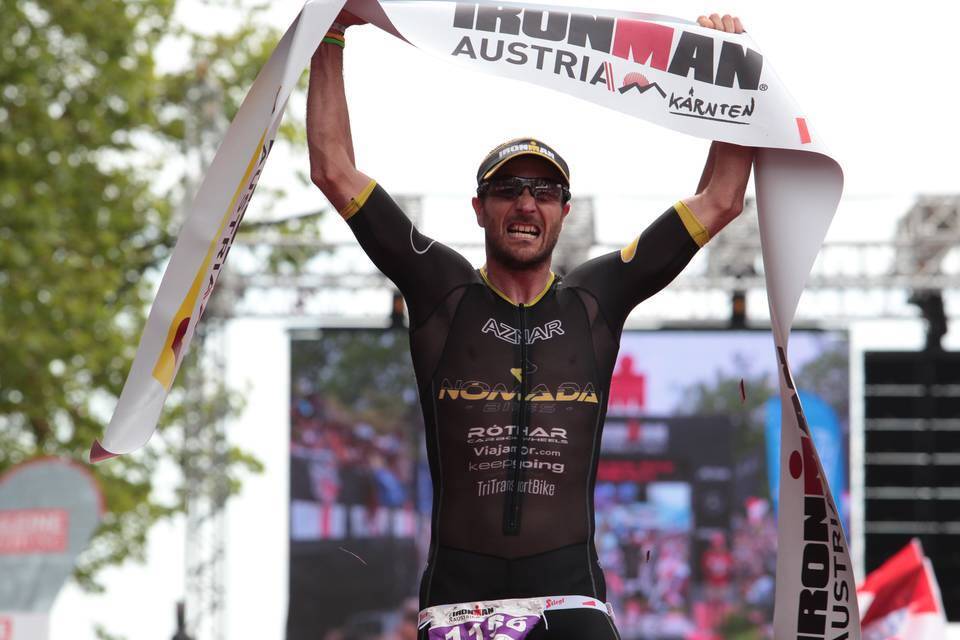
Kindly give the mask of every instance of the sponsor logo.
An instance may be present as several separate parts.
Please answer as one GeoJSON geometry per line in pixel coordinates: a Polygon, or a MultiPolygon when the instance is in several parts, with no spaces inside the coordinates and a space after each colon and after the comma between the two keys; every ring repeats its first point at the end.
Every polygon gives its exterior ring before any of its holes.
{"type": "MultiPolygon", "coordinates": [[[[491,384],[478,380],[460,380],[452,381],[446,378],[441,381],[438,399],[474,401],[510,401],[519,400],[519,385],[508,386],[504,383],[491,384]]],[[[598,396],[592,383],[580,384],[572,382],[563,382],[553,388],[543,384],[536,384],[523,399],[528,402],[563,402],[598,403],[598,396]]]]}
{"type": "Polygon", "coordinates": [[[687,95],[678,95],[671,92],[668,102],[669,114],[734,124],[744,125],[750,124],[742,119],[751,117],[755,108],[755,100],[751,97],[749,104],[733,104],[707,101],[696,96],[694,89],[691,87],[687,95]]]}
{"type": "MultiPolygon", "coordinates": [[[[473,427],[468,430],[467,439],[468,444],[479,444],[489,442],[512,440],[519,427],[512,425],[494,425],[486,427],[473,427]]],[[[562,428],[547,428],[537,427],[532,428],[524,427],[523,432],[524,440],[534,442],[567,444],[567,430],[562,428]]]]}
{"type": "MultiPolygon", "coordinates": [[[[485,334],[492,334],[497,338],[514,345],[520,344],[520,330],[502,322],[497,321],[493,318],[489,318],[480,331],[485,334]]],[[[524,330],[524,336],[526,344],[532,344],[538,341],[547,340],[557,335],[564,335],[561,320],[550,320],[542,326],[524,330]]]]}
{"type": "MultiPolygon", "coordinates": [[[[473,472],[516,468],[516,460],[510,459],[497,460],[478,462],[468,462],[468,471],[473,472]]],[[[520,461],[520,468],[526,470],[545,470],[557,474],[563,474],[565,469],[565,463],[544,461],[537,459],[520,461]]]]}
{"type": "MultiPolygon", "coordinates": [[[[514,485],[514,480],[510,479],[491,479],[476,482],[478,497],[482,497],[505,493],[509,491],[513,491],[514,485]]],[[[538,479],[528,479],[519,481],[518,492],[533,495],[555,496],[556,492],[556,483],[538,479]]]]}
{"type": "MultiPolygon", "coordinates": [[[[458,3],[454,12],[453,27],[480,33],[462,36],[451,55],[524,66],[532,65],[575,80],[612,89],[612,68],[608,62],[591,60],[590,53],[614,56],[674,76],[686,78],[692,74],[695,80],[723,87],[759,90],[763,59],[761,53],[730,40],[717,41],[714,37],[642,20],[527,8],[458,3]],[[510,37],[522,34],[524,38],[539,41],[546,44],[531,44],[510,37]]],[[[632,82],[624,81],[621,93],[630,92],[632,82]]]]}
{"type": "Polygon", "coordinates": [[[853,593],[851,568],[845,564],[847,555],[846,543],[835,506],[827,491],[810,437],[809,430],[782,348],[778,346],[777,352],[784,378],[791,395],[791,399],[801,438],[801,451],[792,452],[789,461],[789,472],[794,479],[802,478],[804,495],[803,547],[801,555],[801,589],[798,596],[797,635],[804,640],[818,640],[847,637],[851,617],[848,603],[853,593]],[[827,628],[828,614],[831,620],[829,634],[827,628]]]}
{"type": "MultiPolygon", "coordinates": [[[[497,445],[493,446],[485,445],[478,447],[474,447],[473,450],[476,457],[491,456],[499,456],[516,452],[516,446],[504,445],[497,445]]],[[[522,446],[520,453],[525,456],[529,455],[533,456],[556,457],[560,457],[560,451],[554,450],[549,450],[526,446],[522,446]]]]}
{"type": "Polygon", "coordinates": [[[498,154],[498,159],[502,158],[515,152],[522,151],[531,151],[548,157],[552,159],[556,158],[555,153],[549,149],[539,145],[535,141],[531,141],[528,143],[520,143],[509,146],[501,150],[498,154]]]}
{"type": "MultiPolygon", "coordinates": [[[[624,78],[622,85],[618,90],[620,94],[625,94],[631,91],[642,95],[648,91],[655,90],[662,98],[666,98],[666,92],[655,82],[651,82],[642,74],[634,72],[629,72],[624,78]]],[[[611,80],[611,91],[613,85],[612,81],[613,73],[613,69],[611,64],[609,71],[609,76],[611,80]]]]}
{"type": "Polygon", "coordinates": [[[448,621],[454,623],[459,622],[472,617],[479,617],[493,614],[495,610],[494,607],[484,607],[482,608],[477,605],[472,609],[463,608],[455,610],[448,615],[448,621]]]}
{"type": "MultiPolygon", "coordinates": [[[[230,217],[227,230],[221,229],[220,247],[215,257],[213,266],[208,278],[207,284],[202,295],[204,306],[212,293],[218,277],[218,273],[226,260],[240,226],[256,189],[265,164],[274,143],[274,139],[265,140],[261,139],[259,146],[259,152],[256,164],[249,168],[234,214],[230,217]]],[[[201,310],[202,316],[203,306],[201,310]]]]}
{"type": "Polygon", "coordinates": [[[566,602],[566,598],[547,598],[545,604],[545,608],[549,608],[559,606],[566,602]]]}

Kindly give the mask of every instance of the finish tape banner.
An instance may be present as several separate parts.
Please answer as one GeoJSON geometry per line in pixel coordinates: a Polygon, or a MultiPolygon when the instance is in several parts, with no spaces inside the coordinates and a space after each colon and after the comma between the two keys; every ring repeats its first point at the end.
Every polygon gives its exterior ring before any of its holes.
{"type": "Polygon", "coordinates": [[[191,207],[159,289],[132,368],[102,442],[93,443],[91,460],[100,460],[138,449],[151,437],[168,392],[215,285],[272,146],[288,97],[334,18],[343,7],[427,53],[473,69],[540,85],[697,137],[757,147],[755,178],[763,257],[777,363],[780,369],[781,429],[776,638],[858,640],[860,631],[851,563],[839,513],[828,486],[790,372],[787,349],[789,332],[803,288],[842,194],[843,175],[805,115],[747,34],[720,33],[677,18],[650,14],[515,3],[458,3],[439,0],[312,0],[306,3],[259,75],[229,129],[191,207]]]}

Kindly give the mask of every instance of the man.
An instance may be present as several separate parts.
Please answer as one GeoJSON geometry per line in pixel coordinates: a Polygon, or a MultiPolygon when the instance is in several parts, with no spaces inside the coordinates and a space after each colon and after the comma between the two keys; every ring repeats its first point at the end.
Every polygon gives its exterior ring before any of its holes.
{"type": "MultiPolygon", "coordinates": [[[[431,547],[420,590],[421,619],[432,627],[431,637],[467,638],[479,629],[457,628],[457,616],[444,618],[442,605],[466,603],[500,625],[507,621],[530,638],[619,638],[605,607],[605,584],[594,546],[593,492],[607,393],[624,323],[632,308],[671,282],[703,244],[740,213],[753,156],[752,149],[713,142],[696,195],[677,202],[623,250],[591,260],[559,280],[550,269],[552,252],[570,207],[569,166],[553,148],[529,137],[500,144],[481,162],[473,208],[486,240],[486,265],[477,271],[453,250],[420,234],[382,188],[355,167],[342,75],[343,31],[360,20],[344,12],[312,58],[307,123],[312,179],[348,223],[366,253],[401,290],[409,308],[411,349],[426,427],[426,442],[434,488],[431,547]],[[542,624],[531,624],[520,613],[545,609],[542,624]]],[[[743,30],[737,18],[715,15],[699,18],[700,25],[738,33],[743,30]]]]}

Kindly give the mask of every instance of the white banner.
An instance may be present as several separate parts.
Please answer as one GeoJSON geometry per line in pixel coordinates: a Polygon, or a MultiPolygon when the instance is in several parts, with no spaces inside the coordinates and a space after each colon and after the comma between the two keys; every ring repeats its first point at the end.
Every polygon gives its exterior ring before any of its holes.
{"type": "MultiPolygon", "coordinates": [[[[792,381],[786,352],[789,332],[802,289],[840,199],[844,177],[806,117],[747,34],[736,35],[705,29],[685,20],[649,14],[524,4],[458,3],[439,0],[349,0],[347,9],[427,52],[471,68],[545,86],[689,135],[761,148],[754,163],[763,255],[777,360],[780,364],[782,405],[779,540],[775,637],[787,639],[859,639],[860,633],[851,562],[836,506],[828,487],[792,381]]],[[[90,456],[99,460],[143,446],[153,432],[163,403],[255,187],[291,89],[344,1],[310,0],[286,34],[251,89],[197,195],[162,282],[129,377],[101,445],[96,442],[90,456]]]]}
{"type": "Polygon", "coordinates": [[[228,130],[189,209],[151,310],[132,366],[114,413],[101,442],[94,442],[89,458],[95,462],[138,449],[146,443],[154,431],[165,400],[224,264],[237,230],[252,196],[274,141],[288,98],[327,28],[343,6],[343,0],[308,2],[281,40],[255,81],[228,130]]]}

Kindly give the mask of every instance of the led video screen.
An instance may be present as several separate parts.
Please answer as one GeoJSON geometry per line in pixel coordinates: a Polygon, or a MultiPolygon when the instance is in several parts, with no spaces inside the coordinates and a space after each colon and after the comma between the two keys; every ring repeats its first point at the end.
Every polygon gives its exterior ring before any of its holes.
{"type": "MultiPolygon", "coordinates": [[[[773,604],[780,411],[772,339],[767,331],[625,331],[611,387],[595,493],[597,549],[622,638],[768,637],[773,604]]],[[[404,331],[329,329],[295,336],[291,343],[290,576],[288,638],[414,640],[418,585],[429,543],[431,488],[423,442],[423,425],[404,331]]],[[[790,342],[791,365],[825,471],[843,512],[848,501],[849,346],[845,333],[795,330],[790,342]]]]}

